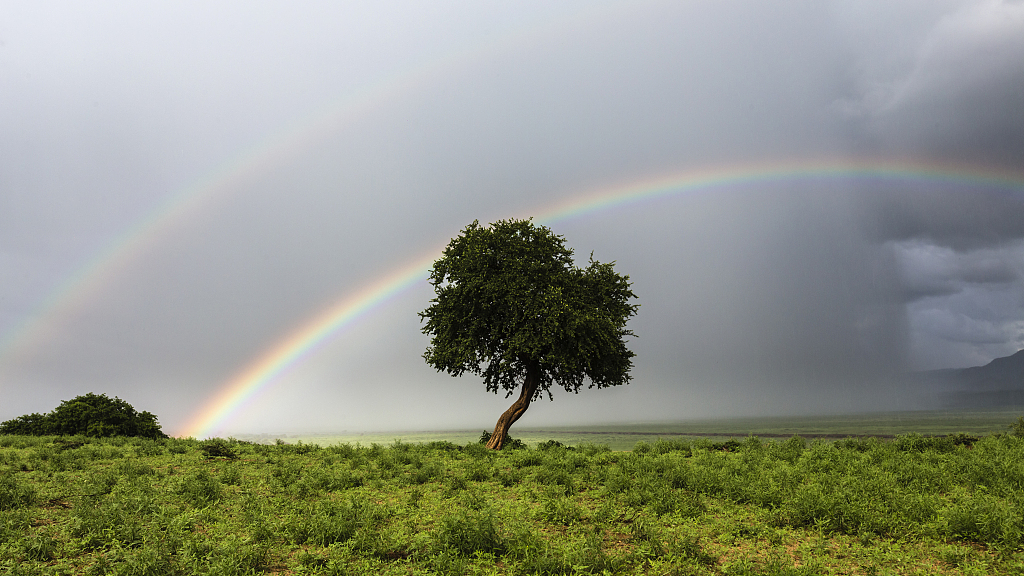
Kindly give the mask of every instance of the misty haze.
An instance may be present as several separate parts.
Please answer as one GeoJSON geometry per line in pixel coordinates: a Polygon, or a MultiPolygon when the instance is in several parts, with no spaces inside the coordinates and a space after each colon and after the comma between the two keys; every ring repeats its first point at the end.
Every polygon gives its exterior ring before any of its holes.
{"type": "Polygon", "coordinates": [[[376,2],[288,4],[212,3],[62,5],[58,11],[35,3],[0,4],[0,421],[52,409],[62,401],[89,392],[116,396],[157,415],[167,434],[196,436],[389,430],[490,429],[511,400],[485,392],[479,376],[439,374],[422,359],[429,342],[418,316],[433,296],[427,272],[450,239],[471,222],[531,217],[565,238],[580,266],[591,255],[629,277],[640,308],[628,327],[636,333],[631,384],[537,400],[518,427],[1024,405],[1024,162],[1024,3],[1007,1],[868,2],[564,2],[468,3],[376,2]]]}

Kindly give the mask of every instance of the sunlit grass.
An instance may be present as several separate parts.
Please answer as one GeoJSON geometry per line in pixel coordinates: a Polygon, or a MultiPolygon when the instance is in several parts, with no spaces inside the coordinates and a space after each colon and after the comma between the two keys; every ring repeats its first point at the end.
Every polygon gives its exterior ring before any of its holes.
{"type": "Polygon", "coordinates": [[[551,441],[540,448],[491,452],[474,443],[341,445],[259,444],[229,441],[0,437],[0,573],[23,574],[985,574],[1024,572],[1024,439],[1011,436],[928,438],[909,434],[892,441],[861,439],[831,442],[794,437],[772,443],[752,436],[739,441],[663,439],[620,453],[594,443],[568,448],[551,441]]]}

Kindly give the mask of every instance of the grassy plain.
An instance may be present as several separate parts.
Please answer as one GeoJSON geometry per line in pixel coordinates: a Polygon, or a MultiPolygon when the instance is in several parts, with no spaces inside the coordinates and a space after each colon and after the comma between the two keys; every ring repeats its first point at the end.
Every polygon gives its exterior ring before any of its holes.
{"type": "Polygon", "coordinates": [[[0,436],[0,573],[16,575],[69,574],[171,575],[176,574],[396,574],[565,575],[584,574],[735,575],[1024,574],[1024,438],[1009,435],[926,437],[912,433],[889,441],[864,438],[808,441],[798,436],[770,442],[751,436],[739,440],[669,439],[635,443],[631,452],[617,452],[593,443],[569,448],[552,441],[524,449],[489,451],[477,443],[334,445],[248,443],[235,440],[165,440],[0,436]]]}
{"type": "MultiPolygon", "coordinates": [[[[1024,412],[1024,407],[1001,410],[956,410],[870,413],[823,416],[800,416],[718,419],[554,427],[514,426],[511,434],[531,446],[553,439],[567,445],[588,443],[604,445],[614,450],[629,450],[638,442],[706,437],[719,439],[744,438],[752,434],[764,438],[787,438],[797,434],[809,439],[875,436],[889,438],[901,434],[944,435],[962,432],[979,436],[1006,431],[1007,422],[1013,421],[1024,412]]],[[[389,431],[385,432],[295,435],[286,437],[289,442],[315,443],[324,446],[346,443],[355,445],[388,444],[397,441],[412,443],[443,441],[464,444],[478,440],[482,430],[441,430],[437,431],[389,431]]],[[[275,436],[250,437],[239,436],[243,439],[264,442],[274,442],[275,436]]]]}

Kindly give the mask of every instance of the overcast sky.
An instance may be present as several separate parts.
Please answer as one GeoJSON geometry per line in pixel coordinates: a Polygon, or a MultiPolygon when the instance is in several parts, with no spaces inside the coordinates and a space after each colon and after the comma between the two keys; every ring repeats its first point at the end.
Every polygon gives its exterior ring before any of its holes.
{"type": "MultiPolygon", "coordinates": [[[[631,277],[642,308],[630,325],[637,334],[633,384],[534,404],[521,426],[892,408],[879,376],[903,371],[979,365],[1024,347],[1024,3],[1006,1],[579,2],[57,3],[0,1],[0,420],[53,409],[60,401],[89,391],[117,396],[158,415],[167,432],[179,431],[228,381],[325,308],[441,246],[470,222],[540,214],[560,202],[669,175],[739,166],[865,161],[946,167],[949,173],[998,176],[1001,181],[836,178],[755,180],[645,200],[551,222],[582,260],[590,253],[631,277]]],[[[425,278],[339,332],[218,425],[218,433],[490,428],[511,400],[486,393],[480,379],[437,374],[421,360],[426,343],[417,315],[432,296],[425,278]]]]}

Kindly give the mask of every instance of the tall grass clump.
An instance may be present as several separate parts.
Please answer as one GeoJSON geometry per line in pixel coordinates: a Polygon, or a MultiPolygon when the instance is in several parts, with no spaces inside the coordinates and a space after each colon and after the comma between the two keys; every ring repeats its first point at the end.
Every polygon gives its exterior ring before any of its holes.
{"type": "Polygon", "coordinates": [[[200,469],[181,478],[176,492],[182,496],[184,500],[197,507],[205,507],[215,503],[221,499],[223,492],[220,480],[212,475],[205,469],[200,469]]]}
{"type": "Polygon", "coordinates": [[[980,542],[1006,548],[1013,548],[1024,542],[1024,521],[1020,505],[980,490],[972,493],[962,492],[955,494],[951,503],[943,509],[941,515],[945,534],[954,538],[967,541],[980,542]]]}
{"type": "Polygon", "coordinates": [[[498,556],[503,555],[508,549],[506,538],[499,528],[499,522],[492,509],[488,508],[481,510],[463,510],[446,515],[442,518],[434,536],[434,544],[440,553],[452,553],[464,556],[471,556],[477,553],[491,554],[498,556]]]}
{"type": "Polygon", "coordinates": [[[36,492],[35,488],[26,482],[21,481],[14,472],[8,471],[0,474],[0,511],[13,510],[33,505],[36,501],[36,492]]]}
{"type": "Polygon", "coordinates": [[[265,571],[269,565],[269,550],[265,545],[252,543],[236,538],[228,538],[214,549],[207,555],[193,565],[194,573],[222,576],[248,576],[265,571]]]}
{"type": "Polygon", "coordinates": [[[154,489],[147,484],[137,482],[117,484],[108,494],[94,493],[81,496],[71,510],[70,534],[78,539],[85,550],[95,550],[116,544],[120,546],[135,546],[143,543],[144,525],[156,510],[154,489]]]}
{"type": "Polygon", "coordinates": [[[541,505],[536,515],[549,523],[568,526],[581,520],[585,515],[584,509],[571,498],[566,495],[564,487],[556,485],[547,487],[543,491],[540,499],[541,505]]]}
{"type": "Polygon", "coordinates": [[[307,506],[296,508],[284,526],[284,531],[290,541],[296,544],[310,544],[322,547],[345,542],[361,533],[375,533],[392,514],[388,510],[378,505],[359,499],[350,499],[342,502],[323,500],[307,506]]]}

